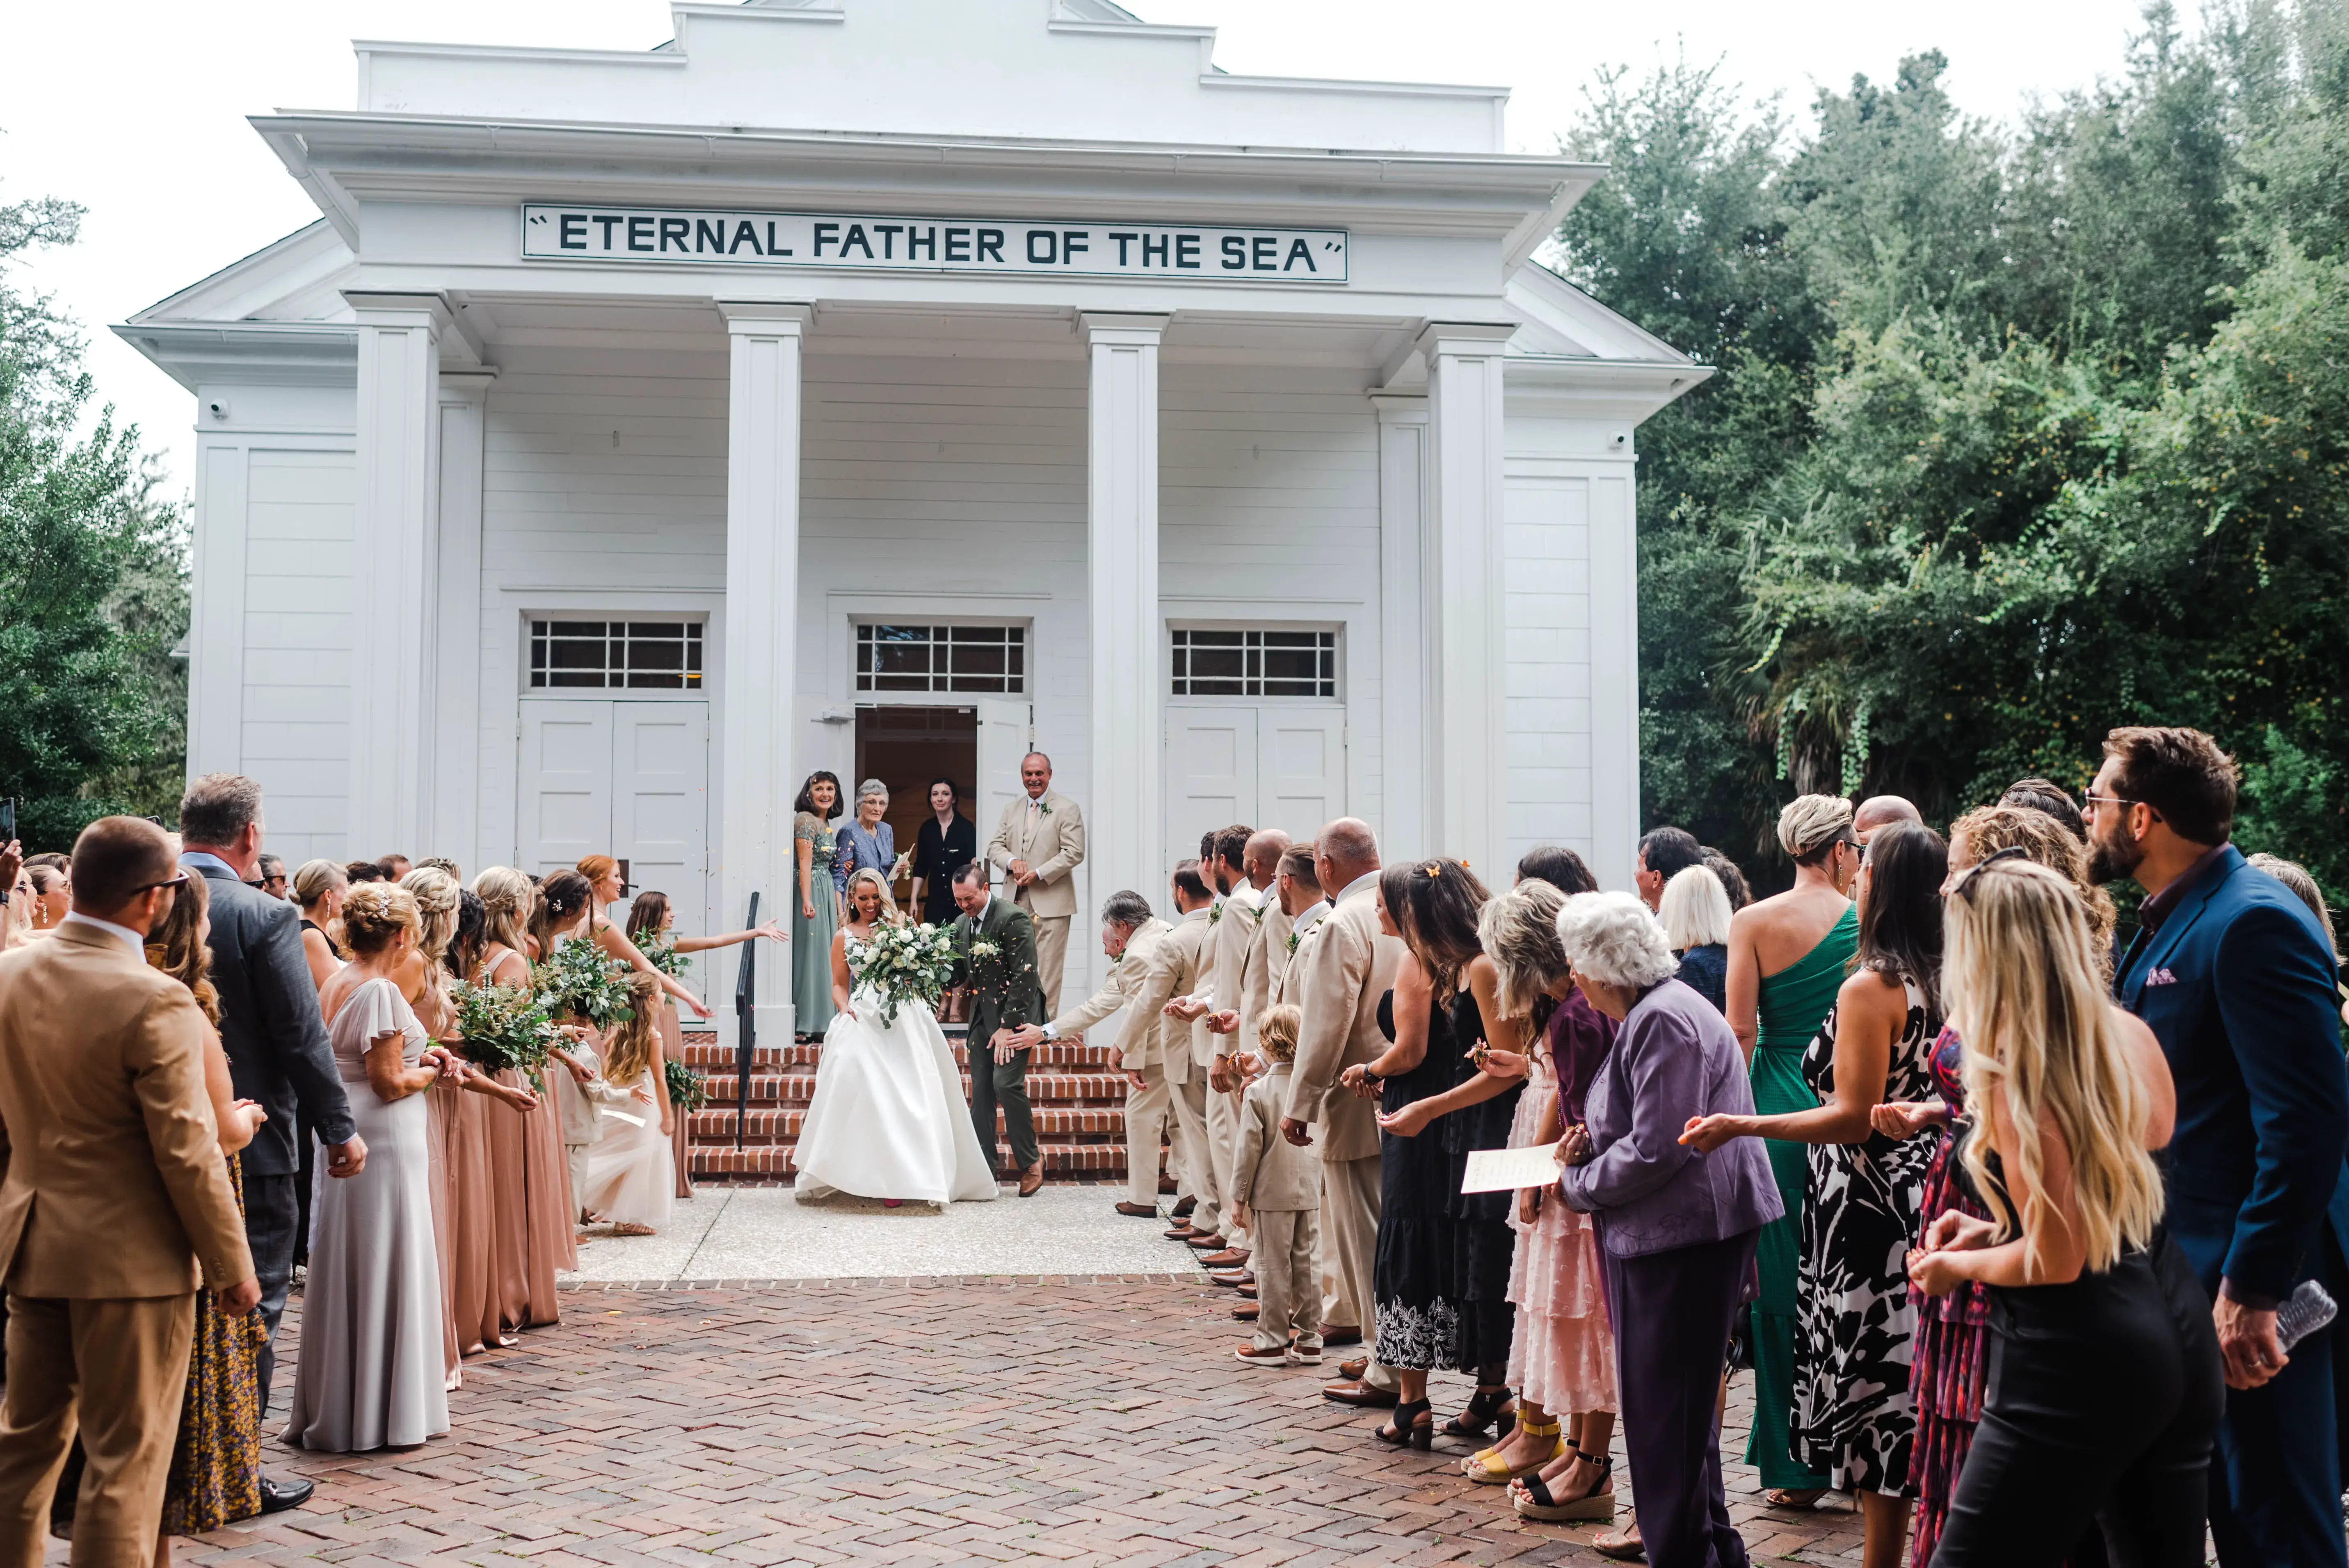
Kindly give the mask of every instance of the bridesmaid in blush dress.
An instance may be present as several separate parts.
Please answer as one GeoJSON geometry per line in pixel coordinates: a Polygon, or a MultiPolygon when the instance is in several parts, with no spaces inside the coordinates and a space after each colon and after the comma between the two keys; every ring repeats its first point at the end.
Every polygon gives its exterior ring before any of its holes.
{"type": "Polygon", "coordinates": [[[396,885],[367,884],[352,889],[344,918],[355,961],[333,978],[324,997],[330,1043],[369,1158],[359,1174],[321,1185],[303,1314],[303,1343],[284,1441],[316,1451],[353,1452],[419,1444],[448,1430],[437,1245],[431,1223],[429,1126],[423,1095],[442,1075],[443,1054],[432,1047],[408,999],[425,991],[429,980],[415,950],[419,922],[415,897],[396,885]]]}
{"type": "MultiPolygon", "coordinates": [[[[543,1326],[559,1323],[556,1272],[576,1266],[574,1212],[558,1112],[552,1093],[541,1093],[520,1126],[522,1165],[521,1214],[523,1248],[524,1326],[543,1326]]],[[[474,884],[488,914],[483,941],[469,970],[472,983],[528,988],[532,983],[531,967],[523,948],[531,889],[527,877],[514,868],[500,867],[483,871],[474,884]]],[[[524,1086],[519,1072],[509,1073],[516,1086],[524,1086]]]]}

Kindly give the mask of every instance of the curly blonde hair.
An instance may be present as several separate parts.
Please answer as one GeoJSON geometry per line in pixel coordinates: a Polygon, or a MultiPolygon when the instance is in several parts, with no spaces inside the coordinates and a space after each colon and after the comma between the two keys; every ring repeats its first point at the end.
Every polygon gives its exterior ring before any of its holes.
{"type": "Polygon", "coordinates": [[[2000,804],[1972,809],[1951,825],[1947,862],[1952,874],[1961,872],[2005,848],[2021,848],[2024,857],[2065,877],[2080,898],[2091,938],[2091,947],[2104,978],[2109,981],[2114,965],[2114,935],[2118,913],[2108,890],[2088,880],[2088,847],[2056,817],[2035,807],[2000,804]]]}
{"type": "Polygon", "coordinates": [[[615,1025],[605,1051],[605,1075],[614,1085],[626,1085],[649,1070],[659,1052],[662,996],[657,977],[632,970],[624,981],[630,1001],[630,1016],[615,1025]]]}

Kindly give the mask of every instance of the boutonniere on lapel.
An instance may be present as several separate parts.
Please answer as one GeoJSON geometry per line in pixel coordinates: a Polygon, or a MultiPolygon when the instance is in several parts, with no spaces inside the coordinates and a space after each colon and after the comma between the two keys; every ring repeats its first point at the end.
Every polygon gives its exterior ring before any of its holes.
{"type": "Polygon", "coordinates": [[[1209,923],[1211,927],[1219,922],[1223,916],[1226,905],[1220,901],[1213,905],[1210,913],[1209,923]]]}
{"type": "Polygon", "coordinates": [[[1267,905],[1260,903],[1249,911],[1254,925],[1260,926],[1267,914],[1267,905]]]}
{"type": "Polygon", "coordinates": [[[1298,950],[1301,940],[1302,931],[1293,930],[1287,938],[1286,944],[1288,952],[1293,955],[1298,950]]]}
{"type": "Polygon", "coordinates": [[[1048,799],[1039,796],[1037,803],[1040,815],[1048,817],[1051,815],[1052,811],[1048,799]]]}
{"type": "Polygon", "coordinates": [[[973,960],[987,960],[998,957],[1000,953],[1000,947],[994,942],[983,940],[977,940],[970,944],[969,954],[973,960]]]}

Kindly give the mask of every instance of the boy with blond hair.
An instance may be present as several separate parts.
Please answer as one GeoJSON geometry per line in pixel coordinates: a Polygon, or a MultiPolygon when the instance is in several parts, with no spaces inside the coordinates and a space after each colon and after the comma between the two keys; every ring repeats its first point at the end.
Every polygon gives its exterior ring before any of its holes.
{"type": "Polygon", "coordinates": [[[1301,1016],[1299,1007],[1284,1003],[1266,1011],[1257,1028],[1257,1044],[1268,1069],[1248,1086],[1240,1110],[1241,1136],[1232,1196],[1256,1241],[1252,1265],[1257,1282],[1259,1311],[1254,1338],[1234,1351],[1242,1363],[1269,1366],[1318,1365],[1321,1356],[1320,1282],[1317,1262],[1321,1177],[1319,1148],[1293,1144],[1281,1135],[1301,1016]]]}

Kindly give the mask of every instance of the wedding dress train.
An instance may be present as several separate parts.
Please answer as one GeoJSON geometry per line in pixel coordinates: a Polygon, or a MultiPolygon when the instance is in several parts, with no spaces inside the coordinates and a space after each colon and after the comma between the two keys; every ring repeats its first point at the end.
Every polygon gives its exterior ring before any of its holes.
{"type": "Polygon", "coordinates": [[[993,1200],[999,1193],[991,1161],[978,1140],[950,1048],[930,1009],[916,1002],[899,1004],[894,1023],[884,1027],[879,998],[861,988],[852,999],[852,1012],[835,1014],[823,1038],[814,1091],[794,1153],[798,1193],[806,1198],[837,1191],[869,1198],[934,1202],[993,1200]]]}

